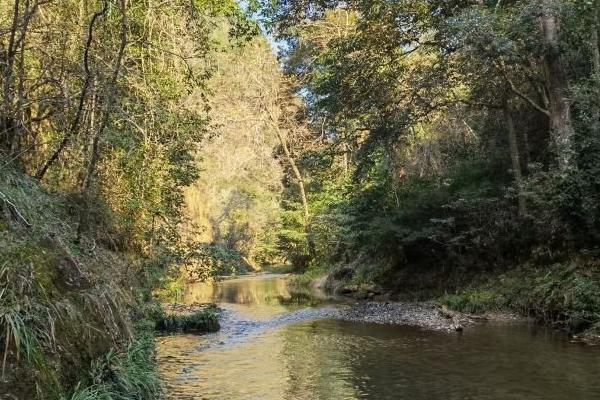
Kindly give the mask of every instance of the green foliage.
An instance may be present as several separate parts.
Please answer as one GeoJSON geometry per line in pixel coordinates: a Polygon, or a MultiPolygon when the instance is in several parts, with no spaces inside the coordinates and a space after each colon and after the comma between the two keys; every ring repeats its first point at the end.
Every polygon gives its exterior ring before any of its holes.
{"type": "Polygon", "coordinates": [[[597,326],[600,321],[600,277],[596,269],[596,261],[575,260],[570,263],[556,264],[542,268],[531,265],[526,265],[491,279],[487,284],[459,291],[455,294],[443,296],[440,302],[457,311],[472,313],[482,313],[487,311],[510,310],[542,320],[575,333],[597,326]]]}
{"type": "Polygon", "coordinates": [[[157,292],[159,300],[170,302],[181,302],[183,298],[185,291],[187,279],[184,275],[173,276],[173,277],[167,275],[160,284],[157,292]]]}
{"type": "Polygon", "coordinates": [[[214,277],[236,275],[247,273],[251,267],[241,253],[235,250],[219,244],[202,244],[192,241],[171,251],[165,252],[161,258],[154,260],[153,266],[147,266],[148,269],[157,271],[157,279],[151,287],[155,289],[154,292],[161,300],[169,302],[178,302],[182,300],[185,289],[188,282],[204,281],[214,277]]]}
{"type": "Polygon", "coordinates": [[[503,306],[501,299],[497,298],[495,293],[489,291],[484,289],[465,289],[456,294],[443,296],[440,300],[440,303],[447,306],[451,309],[465,313],[476,314],[481,314],[490,311],[499,311],[503,306]]]}
{"type": "Polygon", "coordinates": [[[574,264],[560,264],[552,266],[530,279],[533,289],[519,293],[519,297],[527,300],[521,305],[522,309],[527,309],[537,317],[571,329],[577,332],[598,323],[600,316],[600,282],[594,267],[590,269],[574,264]]]}
{"type": "Polygon", "coordinates": [[[202,245],[197,248],[193,255],[194,259],[200,263],[201,267],[210,271],[211,276],[221,276],[243,274],[249,270],[249,266],[240,253],[233,249],[219,245],[202,245]]]}
{"type": "MultiPolygon", "coordinates": [[[[216,45],[213,33],[229,20],[226,34],[247,41],[256,31],[256,27],[236,1],[189,1],[143,2],[86,0],[1,3],[0,26],[12,40],[0,40],[4,50],[0,112],[0,314],[2,374],[0,392],[12,398],[65,398],[88,368],[91,360],[101,358],[94,367],[92,376],[80,385],[72,398],[125,399],[147,399],[159,396],[159,387],[152,368],[152,339],[144,334],[131,342],[133,316],[138,318],[137,303],[149,300],[151,288],[173,274],[175,264],[188,262],[193,256],[216,261],[202,274],[230,267],[237,254],[223,254],[214,249],[191,251],[196,246],[180,233],[184,222],[184,189],[198,179],[197,147],[208,132],[208,81],[213,71],[216,45]]],[[[180,287],[172,283],[167,288],[171,295],[179,295],[180,287]]]]}
{"type": "Polygon", "coordinates": [[[504,307],[577,329],[597,323],[597,275],[578,256],[595,258],[600,241],[600,140],[599,68],[597,32],[600,26],[598,2],[556,1],[540,15],[542,5],[524,1],[499,2],[423,1],[376,1],[324,2],[305,0],[271,2],[265,6],[274,32],[287,45],[282,49],[285,71],[298,79],[297,89],[304,97],[320,143],[298,154],[308,187],[311,216],[308,227],[303,227],[296,187],[287,181],[281,203],[284,210],[279,247],[293,259],[330,269],[332,277],[339,270],[350,270],[354,284],[376,282],[392,290],[418,297],[456,291],[442,300],[448,306],[471,313],[504,307]],[[566,150],[558,139],[557,104],[569,108],[571,132],[566,150]],[[549,16],[561,23],[552,44],[540,29],[540,18],[549,16]],[[482,287],[473,283],[489,280],[490,285],[482,287]],[[547,96],[562,91],[564,99],[547,96]],[[516,265],[532,265],[521,272],[516,265]],[[309,245],[311,238],[315,244],[312,255],[309,245]]]}

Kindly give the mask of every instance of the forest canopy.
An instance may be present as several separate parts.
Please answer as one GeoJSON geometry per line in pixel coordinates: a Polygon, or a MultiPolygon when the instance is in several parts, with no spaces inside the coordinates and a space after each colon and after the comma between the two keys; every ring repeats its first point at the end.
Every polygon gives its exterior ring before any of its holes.
{"type": "MultiPolygon", "coordinates": [[[[300,252],[295,259],[304,261],[300,268],[351,264],[361,278],[393,286],[443,290],[463,286],[474,277],[493,276],[524,264],[529,271],[582,258],[594,260],[599,244],[598,183],[600,50],[598,40],[598,1],[454,1],[450,0],[350,1],[290,1],[262,4],[270,29],[280,42],[280,57],[286,74],[293,77],[296,90],[307,102],[307,120],[318,142],[298,151],[298,159],[307,186],[310,217],[305,227],[284,222],[283,232],[304,230],[304,247],[298,245],[299,236],[286,235],[289,251],[300,252]]],[[[300,209],[293,201],[285,204],[288,210],[300,209]]],[[[291,185],[289,199],[298,199],[291,185]]]]}

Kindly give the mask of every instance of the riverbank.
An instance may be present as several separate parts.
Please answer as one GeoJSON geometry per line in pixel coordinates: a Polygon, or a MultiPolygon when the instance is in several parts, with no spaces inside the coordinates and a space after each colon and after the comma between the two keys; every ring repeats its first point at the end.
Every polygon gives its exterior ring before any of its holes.
{"type": "Polygon", "coordinates": [[[474,315],[449,309],[437,301],[404,301],[392,300],[394,294],[386,291],[381,287],[372,283],[354,284],[345,285],[329,275],[323,275],[315,277],[308,275],[298,275],[291,278],[290,285],[291,294],[294,299],[299,292],[306,297],[315,296],[321,299],[332,299],[344,305],[328,315],[329,318],[351,322],[370,323],[385,325],[402,325],[419,327],[428,330],[450,332],[460,331],[475,324],[491,320],[514,320],[520,318],[514,314],[508,313],[488,313],[484,315],[474,315]]]}
{"type": "MultiPolygon", "coordinates": [[[[0,175],[0,330],[2,369],[0,384],[0,398],[14,399],[87,400],[122,398],[154,399],[160,397],[160,384],[154,370],[154,319],[156,305],[152,300],[151,290],[161,273],[151,257],[144,257],[141,253],[119,249],[98,232],[78,231],[77,203],[72,197],[47,190],[37,181],[16,170],[4,169],[0,175]]],[[[111,226],[101,225],[107,231],[111,226]]]]}
{"type": "Polygon", "coordinates": [[[468,327],[474,324],[487,321],[490,317],[474,316],[445,310],[434,302],[383,302],[365,301],[341,310],[336,318],[341,320],[355,322],[371,323],[389,325],[401,325],[414,326],[429,330],[450,332],[457,331],[459,332],[468,327]]]}
{"type": "Polygon", "coordinates": [[[438,286],[437,282],[444,281],[441,276],[432,276],[416,272],[412,275],[386,281],[368,281],[351,266],[340,267],[327,271],[312,271],[294,278],[292,285],[298,290],[316,289],[359,302],[359,306],[349,314],[349,318],[380,323],[387,321],[410,322],[415,325],[442,330],[451,330],[455,327],[464,327],[473,322],[522,318],[529,318],[569,334],[573,339],[591,344],[600,343],[600,276],[595,260],[577,260],[544,267],[526,264],[500,274],[490,275],[480,274],[461,280],[446,278],[447,286],[438,286]],[[450,321],[443,321],[447,316],[450,321]]]}
{"type": "Polygon", "coordinates": [[[573,339],[590,344],[600,344],[600,270],[595,259],[580,259],[544,266],[526,264],[497,275],[478,280],[457,290],[453,293],[439,297],[437,302],[451,309],[464,313],[477,314],[489,312],[512,312],[535,320],[571,335],[573,339]]]}

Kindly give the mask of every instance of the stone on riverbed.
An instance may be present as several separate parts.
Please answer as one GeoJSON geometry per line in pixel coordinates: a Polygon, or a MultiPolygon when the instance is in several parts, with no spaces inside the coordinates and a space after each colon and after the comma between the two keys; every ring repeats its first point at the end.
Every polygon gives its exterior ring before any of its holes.
{"type": "Polygon", "coordinates": [[[336,316],[337,319],[355,322],[362,322],[382,324],[409,325],[418,326],[427,329],[442,331],[462,331],[465,325],[469,323],[468,319],[458,317],[454,318],[448,318],[441,314],[438,307],[432,303],[385,302],[365,302],[344,309],[340,309],[336,316]]]}

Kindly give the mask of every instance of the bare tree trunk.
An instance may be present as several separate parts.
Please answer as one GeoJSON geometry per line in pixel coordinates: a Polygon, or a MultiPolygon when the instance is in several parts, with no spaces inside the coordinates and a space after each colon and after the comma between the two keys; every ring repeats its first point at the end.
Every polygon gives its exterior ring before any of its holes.
{"type": "Polygon", "coordinates": [[[526,203],[523,194],[523,179],[520,159],[518,141],[513,116],[511,110],[507,104],[504,109],[504,114],[507,127],[508,139],[510,151],[512,169],[514,176],[517,189],[519,215],[526,215],[526,203]]]}
{"type": "Polygon", "coordinates": [[[568,84],[568,79],[559,48],[559,21],[554,8],[554,0],[542,0],[542,7],[540,20],[541,24],[542,38],[545,48],[544,61],[544,67],[549,98],[550,124],[556,148],[559,168],[564,170],[570,166],[572,162],[571,158],[573,130],[571,116],[571,109],[567,98],[568,84]]]}

